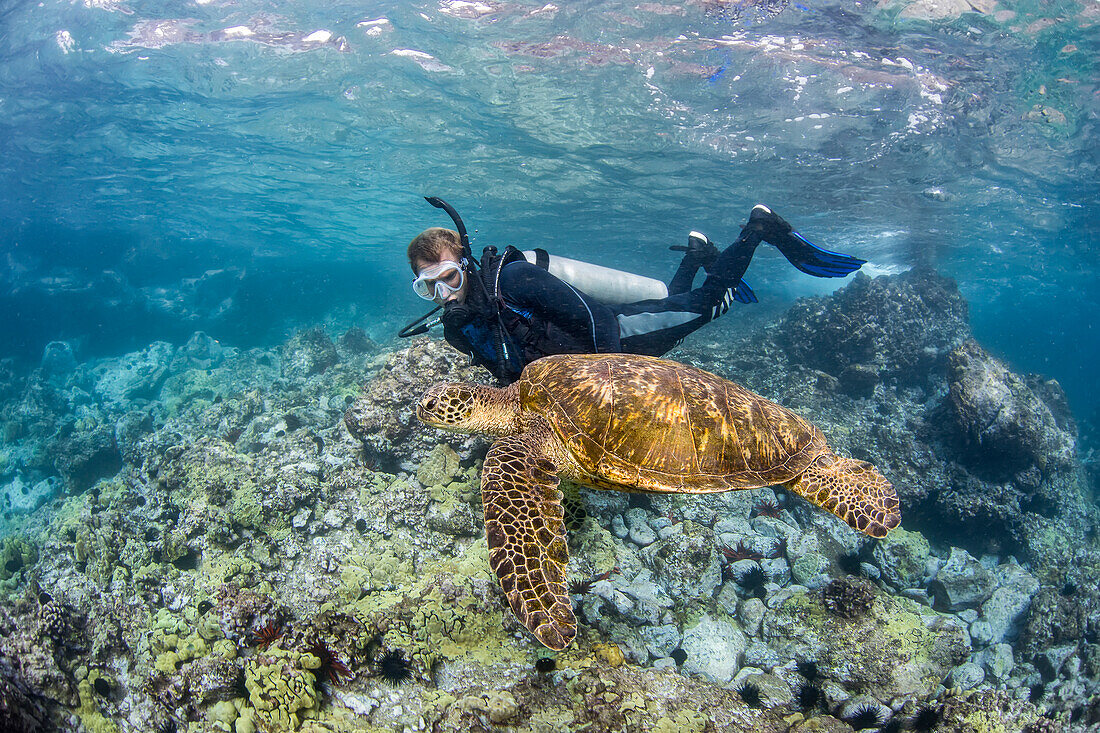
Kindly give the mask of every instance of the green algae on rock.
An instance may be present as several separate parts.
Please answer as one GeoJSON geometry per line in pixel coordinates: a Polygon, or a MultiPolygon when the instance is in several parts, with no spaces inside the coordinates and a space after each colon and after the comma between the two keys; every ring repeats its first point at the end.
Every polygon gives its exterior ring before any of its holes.
{"type": "Polygon", "coordinates": [[[321,697],[314,672],[321,664],[321,659],[311,654],[285,650],[277,645],[272,645],[245,664],[245,683],[258,725],[263,729],[278,733],[297,730],[303,717],[315,713],[319,707],[321,697]]]}
{"type": "Polygon", "coordinates": [[[13,536],[5,536],[0,545],[0,586],[9,589],[14,589],[22,580],[38,560],[38,550],[34,543],[24,538],[13,536]]]}
{"type": "Polygon", "coordinates": [[[934,692],[953,667],[966,659],[970,650],[964,627],[947,616],[921,616],[922,607],[907,599],[878,595],[869,614],[851,619],[841,618],[828,612],[818,594],[800,591],[792,595],[777,608],[765,615],[761,634],[784,659],[815,660],[824,675],[880,699],[902,696],[927,697],[934,692]]]}

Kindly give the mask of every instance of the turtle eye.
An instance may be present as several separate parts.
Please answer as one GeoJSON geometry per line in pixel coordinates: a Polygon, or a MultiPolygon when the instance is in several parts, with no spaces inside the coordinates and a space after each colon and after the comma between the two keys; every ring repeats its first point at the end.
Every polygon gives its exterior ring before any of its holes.
{"type": "Polygon", "coordinates": [[[432,397],[426,400],[423,405],[424,409],[428,411],[434,411],[437,402],[436,398],[432,397]]]}

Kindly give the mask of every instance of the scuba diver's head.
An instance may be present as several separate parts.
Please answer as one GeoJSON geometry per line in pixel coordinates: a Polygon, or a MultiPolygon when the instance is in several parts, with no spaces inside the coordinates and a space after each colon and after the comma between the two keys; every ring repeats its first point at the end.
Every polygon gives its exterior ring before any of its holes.
{"type": "Polygon", "coordinates": [[[461,243],[458,233],[451,230],[437,227],[427,229],[411,241],[407,251],[410,265],[417,276],[413,283],[413,290],[421,297],[441,304],[465,301],[468,285],[461,243]]]}

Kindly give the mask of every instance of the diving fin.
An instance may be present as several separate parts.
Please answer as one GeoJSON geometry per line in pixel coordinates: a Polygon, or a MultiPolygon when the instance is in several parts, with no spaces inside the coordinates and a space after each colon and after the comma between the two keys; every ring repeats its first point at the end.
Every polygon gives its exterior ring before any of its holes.
{"type": "Polygon", "coordinates": [[[762,238],[773,245],[800,271],[817,277],[830,278],[846,276],[859,269],[866,261],[852,256],[823,249],[810,242],[797,232],[784,220],[764,205],[759,204],[753,208],[747,226],[760,232],[762,238]]]}
{"type": "Polygon", "coordinates": [[[734,300],[741,303],[746,304],[757,303],[758,301],[753,290],[745,280],[741,279],[734,291],[734,300]]]}

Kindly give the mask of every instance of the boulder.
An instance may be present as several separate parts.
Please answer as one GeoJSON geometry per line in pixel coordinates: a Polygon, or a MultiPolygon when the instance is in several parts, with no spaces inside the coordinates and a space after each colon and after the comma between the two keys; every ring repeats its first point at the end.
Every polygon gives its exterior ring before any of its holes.
{"type": "Polygon", "coordinates": [[[1033,596],[1038,592],[1040,585],[1037,579],[1017,564],[1013,562],[999,567],[1000,583],[988,599],[981,604],[982,619],[990,626],[990,643],[1010,641],[1016,637],[1027,617],[1033,596]]]}
{"type": "Polygon", "coordinates": [[[1002,682],[1007,680],[1015,666],[1013,651],[1011,645],[1004,643],[1000,643],[992,646],[975,656],[975,662],[982,665],[988,676],[997,681],[1002,682]]]}
{"type": "Polygon", "coordinates": [[[950,686],[968,690],[975,687],[983,682],[985,677],[985,672],[981,666],[973,662],[967,662],[953,669],[950,678],[950,686]]]}
{"type": "Polygon", "coordinates": [[[175,349],[169,342],[157,341],[141,351],[129,353],[119,358],[104,360],[93,369],[95,380],[94,390],[101,400],[110,405],[125,407],[127,402],[137,399],[152,399],[156,397],[169,373],[169,368],[175,349]]]}
{"type": "Polygon", "coordinates": [[[881,572],[882,578],[897,589],[916,586],[922,578],[930,553],[928,541],[919,533],[907,531],[899,526],[890,532],[888,536],[878,541],[875,545],[872,555],[881,572]]]}
{"type": "Polygon", "coordinates": [[[685,630],[681,644],[681,648],[686,655],[682,670],[687,673],[701,675],[719,684],[725,684],[731,681],[739,668],[748,642],[741,630],[727,621],[713,618],[706,613],[697,624],[685,630]]]}
{"type": "MultiPolygon", "coordinates": [[[[952,351],[949,358],[949,398],[962,461],[992,477],[1006,478],[1035,466],[1043,473],[1073,465],[1075,458],[1075,437],[1061,427],[1050,407],[1025,381],[987,353],[971,339],[952,351]]],[[[1048,385],[1045,392],[1049,395],[1054,388],[1048,385]]]]}
{"type": "Polygon", "coordinates": [[[949,558],[929,585],[929,592],[934,598],[934,608],[940,611],[957,611],[978,606],[993,594],[996,584],[993,573],[966,551],[959,548],[952,548],[949,558]]]}

